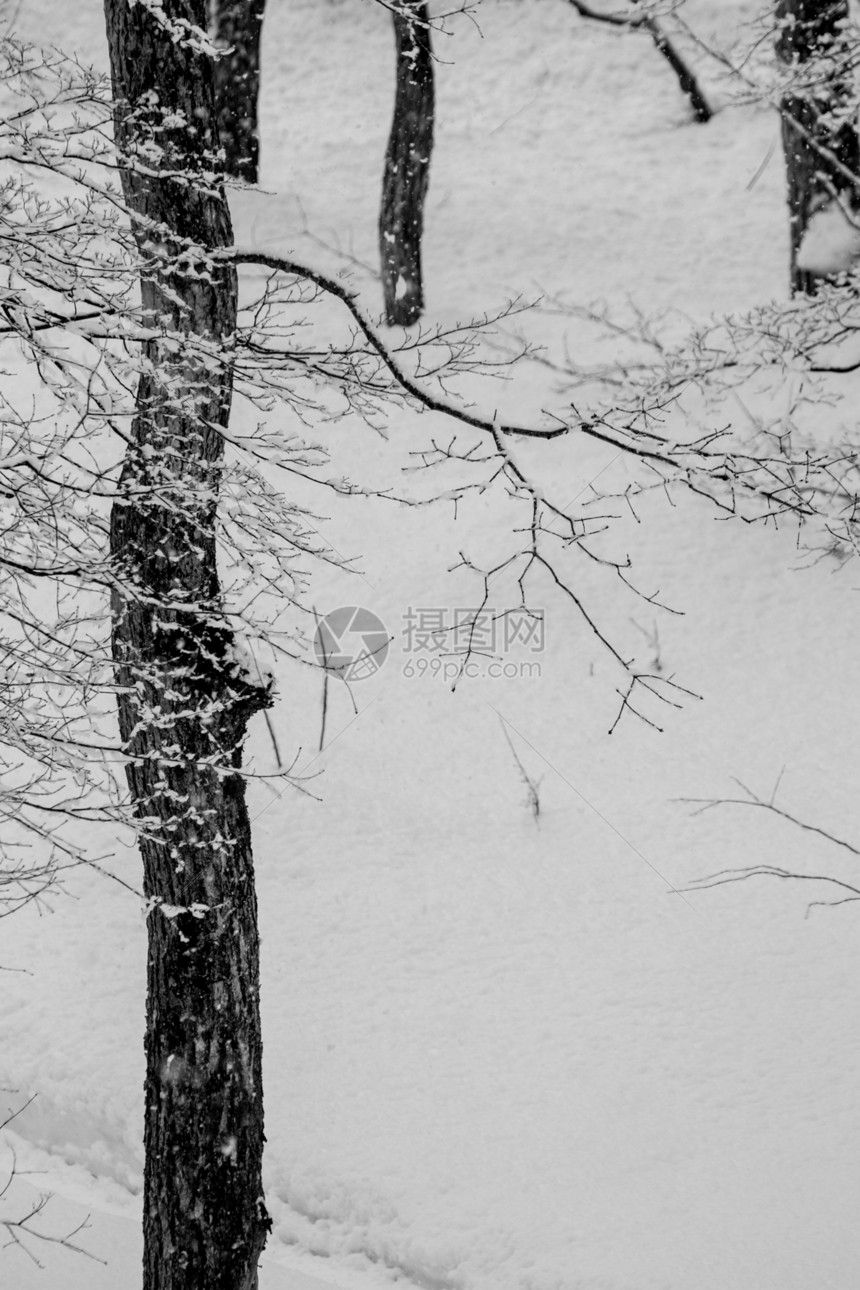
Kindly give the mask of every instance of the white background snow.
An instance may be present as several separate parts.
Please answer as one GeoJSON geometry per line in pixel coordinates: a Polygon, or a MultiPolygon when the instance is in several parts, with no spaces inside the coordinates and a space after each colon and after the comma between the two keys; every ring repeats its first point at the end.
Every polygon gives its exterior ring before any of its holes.
{"type": "MultiPolygon", "coordinates": [[[[780,802],[840,835],[860,839],[856,802],[858,571],[802,561],[794,533],[718,522],[704,504],[652,499],[622,533],[643,584],[686,612],[676,619],[617,596],[586,572],[577,585],[641,653],[704,697],[662,717],[663,735],[627,719],[608,737],[618,701],[598,641],[546,588],[547,640],[540,679],[471,681],[452,691],[439,680],[405,676],[397,642],[379,675],[354,686],[359,715],[333,686],[326,749],[318,756],[321,680],[311,669],[281,670],[275,733],[319,798],[252,786],[262,925],[268,1199],[275,1226],[264,1263],[263,1290],[313,1290],[306,1276],[349,1289],[401,1282],[433,1290],[852,1290],[860,1283],[857,908],[805,910],[818,889],[763,881],[686,896],[672,890],[725,866],[770,863],[839,875],[852,872],[833,848],[758,811],[727,808],[698,816],[680,799],[735,795],[734,776],[767,795],[784,766],[780,802]],[[541,792],[537,824],[498,717],[541,792]]],[[[670,71],[646,37],[584,23],[563,0],[486,0],[439,45],[438,130],[426,219],[427,319],[447,323],[498,308],[511,295],[563,291],[575,302],[679,308],[692,319],[786,295],[787,231],[777,118],[762,107],[725,107],[707,127],[693,125],[670,71]]],[[[55,1233],[89,1213],[92,1227],[78,1239],[109,1266],[41,1246],[42,1272],[18,1249],[0,1250],[0,1284],[18,1290],[137,1285],[145,926],[135,897],[107,881],[75,874],[62,897],[0,923],[0,1000],[0,1087],[10,1108],[37,1093],[2,1149],[23,1171],[0,1216],[41,1190],[55,1193],[43,1222],[55,1233]]],[[[264,37],[263,198],[236,194],[237,237],[335,263],[302,229],[375,263],[375,218],[394,77],[389,14],[370,0],[270,0],[264,37]]],[[[473,604],[476,584],[448,572],[471,535],[454,511],[322,498],[327,537],[341,553],[361,556],[361,575],[315,573],[316,606],[366,604],[398,635],[407,607],[473,604]]],[[[100,3],[21,0],[20,31],[105,63],[100,3]]],[[[525,365],[505,384],[473,382],[467,392],[487,412],[535,420],[553,391],[545,370],[525,365]]],[[[356,421],[332,428],[332,457],[353,477],[383,469],[389,446],[356,421]]],[[[684,10],[707,38],[729,42],[750,5],[697,0],[684,10]]],[[[535,311],[517,325],[547,346],[589,344],[575,324],[535,311]]],[[[606,459],[589,453],[570,463],[572,497],[606,459]]],[[[116,871],[136,883],[137,855],[114,844],[116,871]]],[[[262,724],[251,742],[258,766],[271,767],[271,747],[262,724]]],[[[357,273],[367,309],[379,311],[378,284],[357,273]]]]}

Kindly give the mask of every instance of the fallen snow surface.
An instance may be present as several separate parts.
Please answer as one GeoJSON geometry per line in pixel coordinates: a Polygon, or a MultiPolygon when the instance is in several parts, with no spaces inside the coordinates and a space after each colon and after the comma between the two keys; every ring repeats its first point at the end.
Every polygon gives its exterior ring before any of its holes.
{"type": "MultiPolygon", "coordinates": [[[[307,1275],[350,1290],[399,1280],[429,1290],[854,1290],[860,1282],[857,1206],[860,941],[855,908],[805,910],[822,887],[756,882],[693,895],[677,889],[724,866],[768,863],[845,876],[852,872],[826,843],[750,808],[695,814],[681,799],[736,795],[734,776],[766,795],[785,767],[779,799],[788,809],[856,842],[857,647],[860,629],[856,566],[802,565],[793,533],[716,522],[706,505],[651,497],[622,532],[643,586],[686,613],[679,619],[617,596],[596,570],[579,570],[577,588],[640,656],[704,697],[660,714],[663,734],[626,719],[610,739],[616,683],[598,642],[548,587],[541,677],[477,678],[452,689],[432,674],[411,675],[396,644],[377,676],[354,684],[357,716],[341,683],[331,680],[325,751],[319,754],[321,683],[311,671],[280,669],[274,733],[315,795],[251,786],[262,920],[268,1198],[274,1222],[262,1286],[311,1290],[307,1275]],[[499,717],[541,802],[537,820],[499,717]]],[[[697,127],[648,37],[585,23],[562,0],[484,0],[477,29],[465,19],[440,44],[438,134],[428,202],[425,262],[429,318],[446,324],[493,309],[514,293],[564,292],[578,303],[679,309],[696,319],[784,294],[788,248],[777,122],[764,110],[729,108],[697,127]]],[[[0,1012],[0,1086],[10,1107],[37,1093],[9,1139],[22,1173],[0,1208],[11,1219],[36,1189],[56,1194],[42,1219],[54,1235],[92,1214],[80,1241],[109,1268],[51,1247],[42,1274],[19,1248],[0,1251],[0,1284],[19,1290],[133,1286],[137,1279],[145,930],[138,902],[121,887],[81,875],[47,912],[26,911],[2,923],[0,1012]]],[[[370,264],[394,70],[388,16],[382,5],[296,0],[268,5],[263,100],[264,195],[234,194],[238,239],[339,266],[333,245],[370,264]]],[[[313,601],[322,610],[359,603],[376,612],[397,639],[408,607],[474,605],[476,583],[448,573],[462,549],[493,534],[494,516],[323,498],[327,538],[344,556],[361,555],[362,578],[330,570],[315,574],[313,601]]],[[[21,0],[21,28],[104,61],[100,3],[21,0]]],[[[551,398],[545,370],[527,366],[507,384],[473,382],[467,393],[488,415],[531,416],[551,398]]],[[[352,477],[382,472],[400,428],[395,417],[387,442],[356,422],[332,428],[332,455],[352,477]]],[[[535,312],[518,320],[526,335],[556,348],[589,344],[582,324],[535,312]]],[[[696,0],[689,21],[728,42],[747,5],[696,0]]],[[[567,462],[572,499],[610,462],[598,455],[567,462]]],[[[120,875],[137,884],[136,854],[100,837],[120,875]]],[[[378,283],[353,264],[367,309],[380,312],[378,283]]],[[[272,769],[266,729],[253,738],[255,765],[272,769]]]]}
{"type": "Polygon", "coordinates": [[[819,274],[833,274],[848,270],[860,259],[860,226],[855,215],[839,202],[835,201],[829,203],[811,217],[798,250],[797,263],[800,269],[819,274]]]}

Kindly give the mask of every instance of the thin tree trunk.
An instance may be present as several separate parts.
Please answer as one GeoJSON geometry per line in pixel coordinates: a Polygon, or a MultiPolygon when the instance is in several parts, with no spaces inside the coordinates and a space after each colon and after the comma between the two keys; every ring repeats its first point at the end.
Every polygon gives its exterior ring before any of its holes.
{"type": "Polygon", "coordinates": [[[782,135],[785,156],[790,227],[790,285],[793,293],[814,293],[821,278],[797,267],[798,252],[811,217],[816,211],[842,194],[857,205],[857,182],[844,173],[860,176],[860,147],[855,121],[857,109],[851,110],[854,94],[849,75],[839,64],[845,53],[843,27],[848,19],[848,0],[778,0],[776,7],[777,30],[776,52],[783,65],[797,76],[798,88],[786,94],[781,101],[782,135]]]}
{"type": "Polygon", "coordinates": [[[647,14],[641,22],[648,31],[656,48],[665,59],[676,75],[680,88],[689,100],[695,120],[699,123],[705,124],[711,120],[713,114],[694,73],[681,56],[657,20],[647,14]]]}
{"type": "Polygon", "coordinates": [[[260,41],[266,0],[207,0],[209,31],[216,45],[225,52],[215,62],[215,83],[216,105],[220,141],[225,150],[227,174],[255,185],[259,177],[259,151],[258,106],[260,78],[260,41]]]}
{"type": "MultiPolygon", "coordinates": [[[[587,19],[612,25],[647,30],[657,50],[666,60],[676,76],[681,90],[688,97],[696,122],[705,123],[711,120],[713,113],[693,71],[680,54],[658,21],[650,15],[633,15],[627,16],[611,13],[604,13],[594,10],[587,0],[568,0],[578,13],[587,19]]],[[[638,4],[640,0],[631,0],[631,3],[638,4]]]]}
{"type": "Polygon", "coordinates": [[[111,520],[111,549],[118,581],[112,598],[113,640],[121,736],[128,755],[127,778],[140,828],[149,934],[146,1033],[144,1235],[144,1290],[253,1290],[269,1223],[262,1196],[261,1165],[263,1138],[257,913],[248,814],[240,768],[242,742],[250,715],[268,703],[270,696],[242,679],[232,661],[233,634],[222,613],[215,545],[215,518],[231,389],[230,365],[217,360],[236,328],[236,271],[207,258],[207,252],[233,243],[229,214],[217,169],[211,58],[188,35],[187,23],[204,26],[204,0],[164,0],[157,10],[123,0],[105,0],[124,194],[146,267],[141,284],[144,312],[159,320],[162,336],[146,343],[130,443],[111,520]],[[146,170],[135,170],[134,155],[143,147],[146,170]]]}
{"type": "Polygon", "coordinates": [[[411,325],[420,317],[424,304],[421,259],[424,202],[427,190],[433,141],[435,107],[433,62],[428,9],[423,0],[404,0],[392,13],[396,45],[397,77],[393,122],[386,153],[379,226],[379,236],[385,312],[389,324],[411,325]]]}

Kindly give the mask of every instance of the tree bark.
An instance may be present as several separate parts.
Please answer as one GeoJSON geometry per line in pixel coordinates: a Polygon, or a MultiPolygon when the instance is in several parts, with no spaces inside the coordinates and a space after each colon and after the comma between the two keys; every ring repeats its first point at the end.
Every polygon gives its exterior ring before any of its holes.
{"type": "Polygon", "coordinates": [[[225,151],[226,171],[230,176],[255,185],[259,177],[259,151],[258,106],[260,78],[260,42],[266,0],[207,0],[209,31],[216,45],[224,51],[215,63],[215,90],[219,137],[225,151]]]}
{"type": "Polygon", "coordinates": [[[821,279],[797,266],[798,252],[811,216],[824,205],[844,194],[856,206],[860,157],[851,73],[846,69],[844,25],[848,19],[848,0],[778,0],[776,7],[777,30],[776,53],[785,68],[794,74],[797,84],[781,100],[782,137],[785,156],[790,227],[790,283],[792,292],[814,294],[821,279]]]}
{"type": "Polygon", "coordinates": [[[253,1290],[269,1224],[260,1183],[263,1140],[258,931],[249,820],[240,770],[242,742],[251,714],[270,703],[269,693],[244,681],[233,660],[234,634],[225,618],[216,562],[215,521],[231,387],[229,347],[236,323],[236,272],[207,253],[232,244],[232,229],[217,162],[212,63],[202,39],[205,0],[165,0],[157,10],[123,0],[105,0],[123,190],[142,258],[142,305],[162,334],[145,344],[129,446],[110,525],[116,583],[112,597],[113,645],[121,737],[128,756],[127,780],[138,821],[149,915],[145,1109],[144,1290],[253,1290]]]}
{"type": "Polygon", "coordinates": [[[423,0],[404,0],[392,13],[396,46],[397,76],[393,122],[386,153],[379,226],[379,237],[385,313],[389,324],[412,325],[420,316],[424,307],[421,257],[424,202],[427,190],[433,141],[435,107],[433,61],[428,9],[423,0]]]}

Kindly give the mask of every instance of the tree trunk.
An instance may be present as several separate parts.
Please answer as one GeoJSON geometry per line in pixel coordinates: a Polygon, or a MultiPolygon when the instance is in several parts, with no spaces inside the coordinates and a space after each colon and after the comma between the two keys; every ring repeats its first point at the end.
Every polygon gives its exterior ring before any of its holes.
{"type": "Polygon", "coordinates": [[[699,85],[695,74],[678,52],[658,21],[650,15],[646,15],[642,23],[648,31],[657,50],[664,58],[675,73],[682,91],[688,97],[696,122],[706,124],[711,120],[713,113],[699,85]]]}
{"type": "Polygon", "coordinates": [[[142,303],[162,333],[145,344],[130,442],[111,519],[111,549],[117,581],[112,597],[113,643],[121,736],[128,755],[127,780],[139,823],[149,930],[145,1101],[144,1290],[253,1290],[269,1224],[260,1184],[263,1133],[257,913],[248,816],[240,767],[242,742],[250,715],[271,702],[268,693],[244,680],[232,659],[233,633],[223,614],[215,545],[216,510],[231,391],[229,346],[236,322],[236,270],[206,258],[209,251],[232,244],[230,217],[217,168],[212,63],[197,35],[189,41],[188,23],[204,26],[204,0],[164,0],[158,9],[125,0],[105,0],[123,188],[143,260],[142,303]]]}
{"type": "MultiPolygon", "coordinates": [[[[664,57],[675,74],[682,92],[687,96],[696,122],[706,123],[711,120],[713,113],[694,72],[673,44],[659,22],[651,14],[625,15],[609,12],[605,13],[594,10],[586,0],[568,0],[582,17],[615,26],[625,26],[648,31],[657,50],[664,57]]],[[[635,5],[641,0],[630,0],[635,5]]]]}
{"type": "Polygon", "coordinates": [[[215,97],[220,141],[225,150],[227,174],[233,177],[255,185],[259,180],[259,164],[258,102],[260,78],[260,41],[266,0],[207,0],[209,32],[215,44],[224,51],[215,63],[215,97]]]}
{"type": "Polygon", "coordinates": [[[424,306],[421,261],[421,243],[423,227],[423,207],[428,184],[435,115],[433,63],[428,9],[423,0],[403,0],[392,13],[396,45],[397,79],[393,122],[386,153],[379,227],[379,234],[385,313],[389,324],[412,325],[420,316],[424,306]]]}
{"type": "Polygon", "coordinates": [[[776,52],[784,67],[793,73],[796,84],[781,100],[782,135],[786,164],[788,201],[790,220],[790,283],[792,292],[814,293],[821,278],[798,267],[798,251],[812,214],[843,194],[847,203],[857,205],[857,177],[860,172],[860,157],[851,73],[847,70],[844,27],[848,19],[848,0],[778,0],[776,7],[777,31],[776,52]]]}

